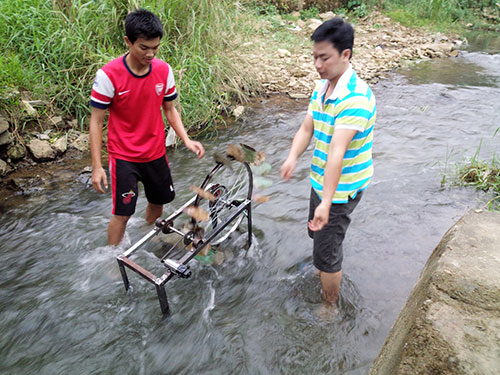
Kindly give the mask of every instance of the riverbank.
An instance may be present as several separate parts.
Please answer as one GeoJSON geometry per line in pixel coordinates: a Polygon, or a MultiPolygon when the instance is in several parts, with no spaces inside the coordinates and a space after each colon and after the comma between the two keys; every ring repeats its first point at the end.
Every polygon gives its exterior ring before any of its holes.
{"type": "MultiPolygon", "coordinates": [[[[252,40],[241,44],[235,53],[246,57],[255,63],[249,67],[251,74],[255,75],[264,89],[264,94],[285,94],[295,99],[308,99],[318,77],[313,64],[310,37],[315,28],[325,21],[337,15],[332,12],[320,13],[318,17],[303,21],[296,12],[286,19],[276,14],[262,25],[258,25],[259,28],[269,28],[268,32],[256,35],[252,40]],[[274,31],[270,29],[272,23],[279,25],[274,31]]],[[[341,14],[347,21],[352,23],[355,29],[355,41],[352,62],[354,68],[363,79],[372,84],[385,77],[385,73],[392,71],[409,61],[435,58],[456,57],[463,41],[455,36],[447,36],[440,33],[432,33],[423,29],[414,29],[405,27],[376,11],[369,16],[359,19],[350,19],[341,14]]]]}
{"type": "MultiPolygon", "coordinates": [[[[256,32],[251,35],[243,36],[233,42],[236,47],[229,55],[240,61],[252,61],[252,64],[241,69],[254,80],[255,96],[286,95],[294,99],[307,99],[318,77],[312,62],[310,36],[314,29],[324,21],[336,16],[333,12],[320,13],[317,18],[302,20],[300,12],[284,16],[277,14],[261,18],[261,22],[254,26],[256,32]]],[[[379,13],[375,12],[368,17],[360,19],[346,19],[355,26],[355,46],[352,64],[362,78],[373,84],[384,77],[384,73],[391,71],[410,60],[448,57],[457,55],[463,41],[440,34],[432,34],[420,29],[412,29],[404,27],[379,13]]],[[[15,170],[30,168],[37,164],[63,159],[69,159],[88,151],[88,134],[75,130],[77,120],[69,117],[55,115],[48,118],[44,126],[40,125],[43,131],[26,128],[21,130],[14,120],[0,114],[0,184],[4,186],[13,186],[10,176],[15,170]]],[[[28,117],[39,123],[48,103],[39,100],[33,101],[21,99],[19,104],[28,117]]],[[[232,118],[238,118],[243,114],[245,107],[238,104],[223,108],[232,118]]]]}
{"type": "Polygon", "coordinates": [[[391,330],[381,351],[370,371],[370,375],[403,374],[439,374],[443,375],[480,374],[497,374],[500,366],[500,343],[498,335],[500,331],[500,259],[497,254],[500,242],[500,213],[477,210],[471,210],[450,229],[431,255],[399,316],[391,330]]]}

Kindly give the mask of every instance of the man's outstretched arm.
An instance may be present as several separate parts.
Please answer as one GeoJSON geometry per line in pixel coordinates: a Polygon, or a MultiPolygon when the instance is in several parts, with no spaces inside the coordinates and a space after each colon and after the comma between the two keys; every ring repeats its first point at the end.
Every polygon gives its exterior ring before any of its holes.
{"type": "Polygon", "coordinates": [[[281,178],[285,180],[289,180],[293,175],[296,165],[297,161],[300,156],[307,148],[310,143],[314,130],[313,119],[311,115],[307,114],[301,126],[295,135],[288,156],[286,160],[283,164],[281,168],[281,178]]]}
{"type": "Polygon", "coordinates": [[[177,135],[182,141],[186,147],[194,153],[200,158],[204,155],[205,151],[203,146],[200,142],[191,140],[188,135],[186,131],[182,122],[181,117],[174,105],[174,101],[164,101],[162,106],[166,117],[170,125],[174,130],[177,135]]]}

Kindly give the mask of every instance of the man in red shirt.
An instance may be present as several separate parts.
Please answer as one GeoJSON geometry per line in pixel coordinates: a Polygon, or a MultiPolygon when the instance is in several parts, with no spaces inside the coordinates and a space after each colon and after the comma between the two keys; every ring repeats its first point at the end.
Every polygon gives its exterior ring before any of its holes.
{"type": "Polygon", "coordinates": [[[169,123],[188,149],[201,158],[205,151],[201,143],[190,139],[183,125],[180,115],[176,109],[173,102],[177,95],[172,68],[167,63],[155,58],[163,32],[163,27],[157,16],[146,10],[138,9],[127,16],[125,22],[125,40],[129,49],[128,53],[108,63],[97,72],[91,95],[90,142],[92,161],[92,183],[95,190],[103,194],[108,187],[107,177],[101,163],[102,131],[106,110],[109,110],[107,143],[113,201],[113,214],[108,227],[108,245],[118,245],[123,237],[128,220],[135,211],[138,192],[138,181],[142,181],[148,202],[146,210],[146,221],[151,225],[162,213],[163,205],[173,200],[175,195],[165,150],[165,130],[161,110],[162,108],[169,123]]]}

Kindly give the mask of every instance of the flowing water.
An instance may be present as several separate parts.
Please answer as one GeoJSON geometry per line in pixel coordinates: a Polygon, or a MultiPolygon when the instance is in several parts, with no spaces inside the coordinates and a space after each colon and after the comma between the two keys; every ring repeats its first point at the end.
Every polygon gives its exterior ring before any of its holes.
{"type": "MultiPolygon", "coordinates": [[[[110,214],[110,196],[97,195],[86,183],[86,177],[72,178],[76,165],[57,168],[59,174],[43,189],[2,201],[0,221],[0,374],[366,374],[426,261],[445,233],[468,209],[482,207],[489,197],[472,189],[441,184],[454,176],[455,165],[477,154],[488,161],[499,149],[499,135],[494,137],[500,111],[500,50],[493,48],[487,52],[463,51],[457,59],[423,62],[394,74],[374,87],[378,110],[374,147],[375,178],[355,212],[345,241],[340,313],[336,316],[322,316],[319,284],[311,269],[311,243],[305,227],[308,208],[310,148],[303,156],[291,181],[280,183],[279,168],[285,158],[293,136],[305,114],[307,103],[281,99],[268,99],[251,107],[244,122],[219,132],[217,140],[206,141],[207,157],[199,162],[182,148],[168,154],[178,195],[166,213],[183,204],[191,195],[188,186],[200,183],[213,164],[210,154],[230,143],[243,142],[265,152],[272,169],[267,176],[274,184],[258,191],[271,197],[270,201],[254,207],[254,243],[247,254],[243,247],[246,238],[237,236],[225,247],[226,261],[217,267],[192,261],[193,278],[177,279],[166,284],[172,315],[162,320],[154,287],[129,270],[132,291],[125,293],[115,258],[123,250],[106,247],[106,227],[110,214]]],[[[158,259],[159,242],[151,243],[132,257],[142,266],[160,275],[164,270],[158,259]]],[[[149,231],[142,221],[146,203],[142,197],[127,230],[128,246],[149,231]]]]}

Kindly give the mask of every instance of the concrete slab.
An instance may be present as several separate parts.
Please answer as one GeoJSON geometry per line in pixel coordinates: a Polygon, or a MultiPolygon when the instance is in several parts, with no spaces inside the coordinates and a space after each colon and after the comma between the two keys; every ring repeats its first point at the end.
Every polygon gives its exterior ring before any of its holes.
{"type": "Polygon", "coordinates": [[[371,368],[370,375],[414,374],[463,375],[467,374],[496,375],[500,374],[500,213],[477,210],[471,210],[448,231],[429,259],[399,316],[391,330],[381,351],[371,368]]]}

